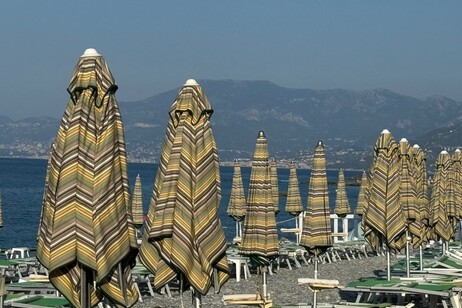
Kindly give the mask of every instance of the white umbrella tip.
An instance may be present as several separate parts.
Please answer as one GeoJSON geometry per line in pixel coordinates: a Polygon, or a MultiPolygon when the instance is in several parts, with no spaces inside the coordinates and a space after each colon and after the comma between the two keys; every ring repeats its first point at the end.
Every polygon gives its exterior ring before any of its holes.
{"type": "Polygon", "coordinates": [[[414,143],[413,148],[418,149],[421,147],[417,144],[415,144],[414,143]]]}
{"type": "Polygon", "coordinates": [[[199,85],[195,79],[189,79],[185,82],[184,86],[195,86],[199,85]]]}
{"type": "Polygon", "coordinates": [[[444,150],[440,152],[440,154],[444,154],[445,155],[449,153],[445,150],[444,150]]]}
{"type": "Polygon", "coordinates": [[[384,129],[381,133],[382,134],[389,134],[390,133],[388,129],[384,129]]]}
{"type": "Polygon", "coordinates": [[[89,48],[87,49],[86,49],[81,57],[97,56],[101,56],[100,55],[96,50],[97,49],[92,48],[89,48]]]}
{"type": "Polygon", "coordinates": [[[409,141],[405,138],[401,138],[400,142],[407,142],[409,141]]]}
{"type": "Polygon", "coordinates": [[[460,153],[462,151],[460,149],[456,149],[455,151],[456,153],[460,153]]]}

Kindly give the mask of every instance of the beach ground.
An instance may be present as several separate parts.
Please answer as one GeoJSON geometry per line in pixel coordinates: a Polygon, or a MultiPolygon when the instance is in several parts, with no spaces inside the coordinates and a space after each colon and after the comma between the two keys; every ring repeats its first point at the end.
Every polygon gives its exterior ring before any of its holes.
{"type": "MultiPolygon", "coordinates": [[[[313,294],[309,289],[307,285],[298,285],[298,278],[314,278],[314,265],[310,264],[298,268],[292,267],[292,271],[285,267],[281,267],[278,271],[274,271],[273,275],[268,275],[268,291],[273,301],[274,307],[285,305],[304,303],[302,304],[312,303],[313,298],[313,294]]],[[[386,270],[386,258],[383,256],[372,256],[374,257],[352,260],[342,260],[332,263],[320,264],[318,270],[318,278],[325,279],[334,279],[339,280],[340,285],[344,286],[363,277],[367,277],[376,276],[377,271],[382,271],[386,270]]],[[[216,295],[212,286],[208,294],[202,297],[202,307],[210,307],[215,308],[224,306],[222,299],[223,295],[256,293],[258,285],[261,281],[261,277],[252,270],[252,276],[247,280],[241,279],[241,282],[237,282],[234,275],[226,282],[218,294],[216,295]]],[[[185,307],[186,308],[193,307],[191,290],[185,290],[181,297],[178,290],[172,290],[172,299],[165,295],[157,294],[153,297],[149,296],[143,296],[143,302],[139,302],[133,307],[140,308],[154,307],[169,308],[185,307]]],[[[341,292],[337,289],[331,289],[318,292],[318,303],[335,302],[342,300],[354,301],[356,294],[341,292]]],[[[233,305],[228,307],[250,307],[233,305]]],[[[396,257],[392,257],[392,263],[396,261],[396,257]]]]}

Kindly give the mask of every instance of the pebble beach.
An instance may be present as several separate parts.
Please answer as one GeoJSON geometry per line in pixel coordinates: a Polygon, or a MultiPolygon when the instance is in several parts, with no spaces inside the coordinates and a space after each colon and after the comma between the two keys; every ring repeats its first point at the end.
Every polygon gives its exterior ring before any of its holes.
{"type": "MultiPolygon", "coordinates": [[[[313,299],[313,294],[309,289],[307,285],[298,285],[298,278],[314,278],[314,264],[308,264],[298,268],[292,267],[292,270],[282,266],[278,271],[274,270],[272,275],[268,275],[268,291],[273,301],[273,306],[276,307],[293,304],[311,304],[313,299]]],[[[334,279],[339,280],[340,285],[344,286],[363,277],[367,277],[376,276],[375,272],[386,270],[386,258],[383,256],[372,256],[372,257],[348,261],[343,259],[332,263],[319,264],[318,271],[318,278],[323,279],[334,279]]],[[[216,295],[212,286],[208,294],[202,297],[202,307],[209,307],[213,308],[225,306],[222,300],[223,295],[236,294],[245,294],[256,293],[258,284],[261,282],[261,276],[257,275],[255,271],[251,270],[252,276],[247,280],[242,279],[237,283],[233,272],[230,279],[226,282],[218,294],[216,295]]],[[[172,290],[172,298],[157,293],[154,297],[149,296],[147,292],[143,297],[143,302],[139,302],[133,307],[142,308],[154,307],[161,308],[193,307],[192,300],[192,295],[190,290],[183,291],[182,297],[177,290],[172,290]]],[[[328,290],[323,290],[319,293],[317,298],[319,303],[330,303],[342,300],[354,301],[356,295],[351,293],[341,292],[337,289],[332,289],[328,290]]],[[[229,305],[225,307],[252,307],[250,306],[229,305]]],[[[392,256],[392,263],[397,261],[392,256]]]]}

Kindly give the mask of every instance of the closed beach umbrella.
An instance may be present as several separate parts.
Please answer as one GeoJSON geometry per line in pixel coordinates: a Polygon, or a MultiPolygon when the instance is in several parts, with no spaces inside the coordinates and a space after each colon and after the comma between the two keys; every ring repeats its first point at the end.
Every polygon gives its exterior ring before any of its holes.
{"type": "Polygon", "coordinates": [[[362,217],[367,206],[367,196],[369,181],[367,175],[365,171],[363,171],[361,179],[360,188],[358,196],[357,206],[355,210],[356,215],[362,217]]]}
{"type": "Polygon", "coordinates": [[[258,259],[259,264],[263,265],[263,282],[264,290],[262,290],[263,296],[266,297],[266,268],[274,258],[278,257],[279,251],[278,235],[276,225],[274,205],[270,175],[270,166],[267,140],[263,131],[259,131],[257,139],[252,164],[249,184],[246,215],[244,222],[244,227],[241,246],[240,247],[240,253],[251,257],[254,261],[258,259]]]}
{"type": "Polygon", "coordinates": [[[435,165],[435,173],[433,179],[430,202],[430,208],[432,221],[431,222],[435,236],[439,237],[445,241],[449,241],[453,235],[454,231],[449,219],[447,209],[448,201],[449,179],[449,175],[451,164],[451,157],[447,151],[442,151],[438,156],[435,165]]]}
{"type": "Polygon", "coordinates": [[[49,280],[75,307],[88,307],[96,305],[103,295],[118,306],[131,306],[136,303],[138,296],[131,274],[131,269],[135,262],[137,252],[136,233],[129,208],[130,202],[125,145],[122,121],[114,94],[117,87],[104,59],[93,49],[87,49],[76,65],[68,89],[70,99],[65,110],[50,157],[49,173],[43,205],[37,252],[38,259],[49,271],[49,280]]]}
{"type": "Polygon", "coordinates": [[[415,183],[417,207],[417,211],[420,217],[421,227],[421,238],[423,242],[427,242],[431,239],[429,235],[430,225],[429,201],[428,194],[427,171],[426,164],[426,157],[424,151],[416,144],[411,148],[412,156],[412,168],[414,171],[412,175],[415,183]]]}
{"type": "Polygon", "coordinates": [[[154,274],[154,284],[156,288],[162,287],[178,276],[181,280],[185,279],[195,290],[196,295],[206,294],[214,281],[216,292],[230,276],[226,254],[226,243],[224,233],[218,215],[221,193],[218,153],[210,122],[210,118],[213,112],[211,105],[200,85],[190,78],[180,90],[169,111],[169,120],[153,189],[150,206],[145,224],[140,251],[141,262],[154,274]],[[217,273],[217,281],[213,279],[215,269],[217,273]]]}
{"type": "Polygon", "coordinates": [[[272,159],[270,165],[270,174],[272,190],[273,202],[275,209],[275,213],[276,215],[280,212],[279,207],[279,189],[277,171],[277,165],[275,159],[272,159]]]}
{"type": "Polygon", "coordinates": [[[137,175],[135,182],[134,189],[132,197],[131,210],[133,218],[133,221],[136,227],[139,228],[143,225],[144,219],[143,213],[142,192],[142,188],[141,179],[139,175],[137,175]]]}
{"type": "Polygon", "coordinates": [[[456,149],[452,157],[452,163],[449,176],[452,200],[451,199],[450,209],[448,209],[448,215],[452,221],[453,224],[456,225],[461,217],[462,211],[462,154],[460,150],[456,149]]]}
{"type": "Polygon", "coordinates": [[[242,179],[240,163],[236,158],[234,162],[232,185],[230,196],[230,199],[227,210],[227,214],[231,217],[236,221],[236,237],[241,237],[241,223],[245,216],[246,210],[246,204],[247,206],[244,190],[242,179]]]}
{"type": "MultiPolygon", "coordinates": [[[[307,212],[303,222],[303,227],[300,245],[304,246],[308,249],[309,253],[314,254],[314,278],[318,279],[318,256],[332,246],[329,199],[326,166],[325,152],[323,143],[320,141],[316,144],[309,184],[307,207],[307,212]]],[[[317,292],[314,292],[313,303],[313,307],[317,307],[317,292]]]]}
{"type": "Polygon", "coordinates": [[[339,172],[338,179],[338,183],[336,193],[336,198],[334,212],[337,216],[342,217],[343,217],[347,216],[350,212],[350,208],[347,196],[345,184],[345,180],[344,173],[343,169],[340,169],[339,172]]]}
{"type": "Polygon", "coordinates": [[[307,207],[307,212],[304,219],[302,235],[300,245],[304,246],[308,249],[310,253],[316,256],[326,251],[332,244],[329,201],[325,154],[323,142],[319,141],[315,149],[309,184],[307,207]]]}
{"type": "Polygon", "coordinates": [[[3,207],[2,200],[1,191],[0,194],[0,228],[4,227],[3,226],[3,207]]]}
{"type": "Polygon", "coordinates": [[[406,243],[406,224],[402,209],[400,205],[400,197],[399,193],[400,185],[400,178],[399,180],[400,168],[398,158],[399,147],[388,130],[384,130],[377,140],[374,151],[374,160],[371,168],[370,187],[370,194],[368,200],[368,205],[363,217],[363,228],[365,237],[374,251],[381,251],[384,243],[391,251],[398,251],[404,248],[406,243]]]}
{"type": "MultiPolygon", "coordinates": [[[[285,210],[286,212],[295,217],[295,228],[299,229],[303,222],[298,220],[303,219],[302,213],[304,209],[303,210],[303,205],[301,199],[300,191],[295,162],[291,161],[290,165],[288,189],[285,210]]],[[[299,243],[301,234],[301,230],[296,232],[297,244],[299,243]]]]}
{"type": "Polygon", "coordinates": [[[286,212],[293,216],[299,216],[303,211],[303,205],[301,199],[300,191],[299,187],[299,183],[297,175],[296,166],[292,160],[290,164],[289,179],[287,197],[285,209],[286,212]]]}
{"type": "Polygon", "coordinates": [[[415,248],[420,245],[422,234],[422,228],[420,215],[420,211],[418,210],[417,193],[417,189],[413,174],[415,170],[413,163],[412,150],[406,138],[402,138],[399,143],[399,152],[398,156],[400,165],[400,186],[399,190],[401,207],[406,221],[409,234],[412,238],[412,243],[415,248]]]}

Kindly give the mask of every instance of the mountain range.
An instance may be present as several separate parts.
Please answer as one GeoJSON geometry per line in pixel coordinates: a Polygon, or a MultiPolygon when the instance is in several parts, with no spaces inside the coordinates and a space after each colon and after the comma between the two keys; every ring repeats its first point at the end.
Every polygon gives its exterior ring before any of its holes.
{"type": "MultiPolygon", "coordinates": [[[[442,149],[451,149],[461,144],[462,130],[462,103],[443,96],[433,96],[423,99],[402,95],[385,89],[354,91],[339,89],[321,90],[284,88],[267,81],[205,80],[199,81],[214,110],[211,120],[221,161],[231,161],[235,158],[251,160],[258,131],[264,130],[268,140],[270,156],[282,162],[293,159],[309,165],[317,141],[321,139],[325,143],[328,166],[334,168],[368,168],[372,159],[372,149],[376,139],[384,127],[390,130],[397,141],[404,136],[413,144],[417,143],[428,152],[428,162],[433,163],[436,155],[442,149]]],[[[128,156],[131,161],[158,161],[168,119],[168,111],[178,92],[178,88],[139,101],[119,102],[125,130],[128,156]]],[[[41,117],[14,121],[5,116],[0,116],[0,157],[46,157],[48,149],[56,134],[59,119],[41,117]]]]}

